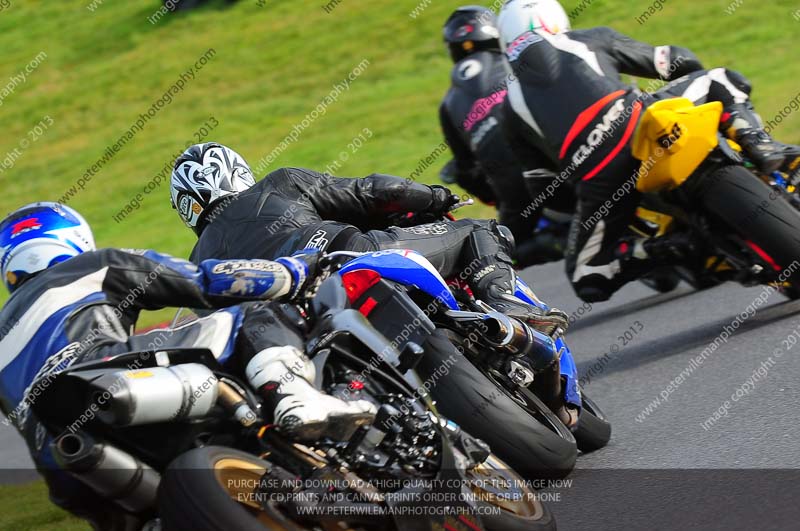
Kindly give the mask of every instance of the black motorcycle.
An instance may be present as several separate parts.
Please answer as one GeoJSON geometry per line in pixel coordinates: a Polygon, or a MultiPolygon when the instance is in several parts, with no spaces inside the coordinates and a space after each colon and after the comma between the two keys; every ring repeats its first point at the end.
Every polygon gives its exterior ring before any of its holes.
{"type": "Polygon", "coordinates": [[[324,439],[304,445],[286,438],[269,422],[261,402],[243,379],[226,371],[208,350],[183,349],[130,353],[72,366],[52,379],[33,407],[38,419],[54,437],[50,446],[61,467],[124,511],[139,516],[155,529],[217,531],[225,530],[440,529],[555,529],[554,519],[521,477],[491,453],[488,446],[443,418],[403,379],[403,372],[419,361],[419,348],[411,345],[399,352],[356,310],[351,309],[340,277],[334,274],[321,283],[305,309],[312,330],[307,350],[316,367],[318,384],[326,393],[346,399],[367,399],[379,408],[373,424],[359,427],[347,440],[324,439]]]}

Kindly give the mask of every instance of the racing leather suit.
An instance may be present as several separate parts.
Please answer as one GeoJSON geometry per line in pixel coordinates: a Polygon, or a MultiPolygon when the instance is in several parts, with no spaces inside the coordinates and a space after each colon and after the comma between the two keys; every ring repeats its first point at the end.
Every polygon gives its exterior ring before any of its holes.
{"type": "Polygon", "coordinates": [[[472,194],[470,183],[477,178],[487,182],[497,203],[499,222],[510,229],[518,245],[532,235],[534,226],[526,219],[524,210],[530,202],[522,180],[522,168],[516,161],[505,139],[503,131],[504,114],[502,110],[506,95],[506,84],[511,73],[508,62],[502,53],[482,51],[470,55],[455,64],[451,76],[452,84],[441,105],[439,113],[441,128],[454,157],[456,181],[472,194]]]}
{"type": "Polygon", "coordinates": [[[510,256],[513,246],[494,221],[471,220],[443,221],[403,228],[391,225],[406,213],[432,213],[441,217],[448,206],[437,197],[442,190],[393,176],[374,174],[364,178],[340,178],[306,169],[282,168],[271,173],[248,190],[221,200],[208,215],[207,222],[191,255],[191,260],[197,263],[205,259],[241,256],[270,259],[291,254],[296,251],[311,248],[327,252],[342,250],[365,252],[387,249],[413,249],[424,255],[446,278],[465,271],[477,273],[490,268],[494,275],[483,275],[480,287],[476,282],[472,287],[477,296],[492,304],[491,297],[483,294],[485,282],[490,280],[504,291],[513,291],[515,278],[510,256]]]}
{"type": "MultiPolygon", "coordinates": [[[[469,191],[471,187],[462,185],[483,178],[488,182],[496,198],[499,221],[510,229],[516,240],[516,260],[522,266],[541,262],[536,255],[545,250],[531,240],[542,210],[546,206],[561,212],[573,212],[575,199],[570,186],[559,187],[546,201],[534,200],[552,179],[555,167],[543,168],[539,173],[527,172],[523,178],[523,169],[503,132],[505,119],[504,106],[508,82],[514,77],[505,56],[494,52],[482,51],[468,56],[457,63],[452,70],[452,85],[440,107],[440,121],[446,139],[454,155],[457,181],[469,191]]],[[[675,46],[652,46],[632,39],[609,28],[604,27],[569,32],[569,48],[584,51],[605,75],[619,79],[621,73],[650,78],[672,79],[701,68],[699,61],[689,50],[675,46]]]]}
{"type": "Polygon", "coordinates": [[[140,311],[173,306],[213,309],[254,301],[292,297],[303,285],[307,272],[305,263],[293,258],[276,261],[208,260],[197,266],[187,261],[150,251],[103,249],[82,254],[37,274],[17,289],[0,312],[0,329],[6,332],[0,338],[0,408],[25,439],[38,470],[46,478],[53,503],[89,521],[98,529],[127,529],[134,517],[114,508],[82,483],[59,468],[48,446],[53,437],[36,419],[31,408],[51,377],[74,364],[123,353],[150,351],[177,346],[207,348],[224,364],[246,363],[248,358],[267,347],[291,345],[303,348],[301,337],[286,323],[290,322],[288,307],[275,303],[251,302],[216,312],[179,328],[155,330],[141,335],[131,335],[140,311]],[[260,330],[259,334],[239,334],[244,327],[260,330]]]}
{"type": "Polygon", "coordinates": [[[566,257],[567,274],[578,296],[587,301],[605,301],[623,284],[640,275],[653,265],[642,249],[634,253],[635,258],[623,263],[617,256],[616,245],[626,229],[639,201],[639,195],[635,188],[640,162],[632,156],[629,143],[644,109],[659,98],[684,96],[697,103],[715,100],[727,107],[747,100],[750,88],[744,77],[725,69],[695,70],[701,66],[690,52],[677,47],[651,47],[622,36],[606,27],[551,36],[527,32],[510,44],[507,51],[516,78],[509,83],[506,130],[512,148],[529,176],[541,176],[537,198],[547,198],[567,182],[574,184],[578,202],[568,238],[566,257]],[[620,80],[619,72],[675,80],[655,94],[644,93],[620,80]],[[558,167],[557,176],[540,169],[558,167]]]}

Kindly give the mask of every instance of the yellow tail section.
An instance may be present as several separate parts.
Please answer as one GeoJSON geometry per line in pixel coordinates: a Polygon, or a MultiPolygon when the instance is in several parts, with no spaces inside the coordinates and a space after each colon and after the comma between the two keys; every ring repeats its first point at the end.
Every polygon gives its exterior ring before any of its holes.
{"type": "Polygon", "coordinates": [[[692,102],[685,98],[675,98],[660,101],[650,106],[641,120],[634,137],[632,147],[633,155],[642,162],[637,189],[645,193],[674,188],[683,183],[700,165],[718,145],[718,130],[723,108],[721,102],[714,102],[694,107],[692,102]]]}

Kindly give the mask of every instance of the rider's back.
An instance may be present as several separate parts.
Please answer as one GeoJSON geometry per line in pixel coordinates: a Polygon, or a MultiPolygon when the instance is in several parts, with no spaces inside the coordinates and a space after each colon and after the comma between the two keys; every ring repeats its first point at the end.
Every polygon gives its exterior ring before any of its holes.
{"type": "Polygon", "coordinates": [[[139,311],[131,305],[124,308],[112,305],[108,292],[118,292],[120,300],[126,295],[119,282],[119,266],[134,265],[136,260],[131,254],[113,249],[102,249],[98,251],[84,253],[65,262],[41,272],[18,288],[0,312],[0,328],[7,331],[0,339],[0,401],[5,412],[14,412],[13,419],[18,423],[25,419],[27,408],[19,406],[26,395],[25,391],[35,380],[56,369],[62,370],[88,350],[95,349],[128,333],[139,311]],[[110,268],[115,268],[115,275],[108,275],[110,268]]]}
{"type": "Polygon", "coordinates": [[[302,197],[286,174],[287,170],[281,169],[272,173],[247,190],[223,200],[208,216],[208,223],[194,248],[190,259],[196,263],[209,258],[225,259],[241,256],[252,258],[273,258],[279,255],[279,249],[292,243],[286,239],[300,239],[305,225],[321,220],[310,203],[302,197]]]}
{"type": "Polygon", "coordinates": [[[602,120],[614,100],[623,97],[632,101],[633,87],[606,76],[594,66],[592,57],[587,54],[588,48],[574,45],[565,34],[545,38],[531,32],[520,36],[507,50],[516,77],[508,85],[508,102],[515,122],[512,127],[523,127],[526,138],[554,163],[560,164],[560,151],[573,127],[582,126],[580,131],[591,131],[591,124],[602,120]],[[593,105],[599,107],[596,114],[593,105]]]}
{"type": "Polygon", "coordinates": [[[482,51],[470,55],[455,64],[451,76],[452,80],[451,87],[443,100],[441,108],[443,127],[451,147],[456,143],[452,137],[457,136],[460,144],[468,147],[494,186],[496,194],[502,199],[502,183],[521,177],[522,170],[510,149],[504,134],[505,106],[508,82],[512,76],[511,69],[504,55],[496,52],[482,51]]]}

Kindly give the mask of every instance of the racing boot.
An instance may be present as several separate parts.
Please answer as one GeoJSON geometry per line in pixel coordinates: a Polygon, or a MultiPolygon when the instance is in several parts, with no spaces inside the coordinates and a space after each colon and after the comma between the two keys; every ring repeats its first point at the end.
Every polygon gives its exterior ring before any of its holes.
{"type": "Polygon", "coordinates": [[[731,139],[737,142],[759,170],[767,174],[777,171],[789,175],[791,181],[800,178],[800,147],[781,143],[775,140],[765,131],[761,120],[750,102],[735,104],[728,107],[723,115],[721,127],[724,133],[731,139]]]}
{"type": "Polygon", "coordinates": [[[518,319],[526,323],[537,331],[551,336],[566,331],[569,323],[568,315],[563,311],[553,308],[545,310],[529,304],[515,296],[516,275],[511,264],[491,258],[485,258],[480,261],[475,273],[469,278],[469,283],[476,297],[496,310],[510,317],[518,319]]]}
{"type": "MultiPolygon", "coordinates": [[[[675,233],[655,238],[626,237],[619,241],[614,250],[614,255],[619,266],[618,278],[624,282],[647,279],[649,275],[658,274],[659,268],[672,266],[689,261],[696,256],[697,243],[686,234],[675,233]]],[[[578,292],[582,299],[591,302],[608,300],[608,296],[604,290],[595,289],[591,286],[582,286],[578,292]]],[[[665,289],[653,288],[663,292],[670,291],[678,284],[672,279],[674,284],[665,289]]],[[[647,284],[653,287],[652,283],[647,284]]]]}
{"type": "Polygon", "coordinates": [[[274,423],[288,436],[299,441],[314,441],[326,436],[342,441],[349,440],[358,427],[372,422],[377,411],[373,404],[364,400],[344,401],[321,392],[314,387],[315,369],[313,364],[301,351],[291,346],[267,348],[254,356],[246,366],[246,375],[249,382],[265,400],[265,405],[274,412],[274,423]]]}
{"type": "MultiPolygon", "coordinates": [[[[689,235],[685,233],[672,233],[660,237],[648,239],[642,242],[641,246],[648,256],[655,262],[660,265],[673,265],[677,262],[682,262],[688,260],[697,255],[697,242],[689,235]]],[[[634,253],[635,255],[637,246],[634,242],[634,253]]]]}

